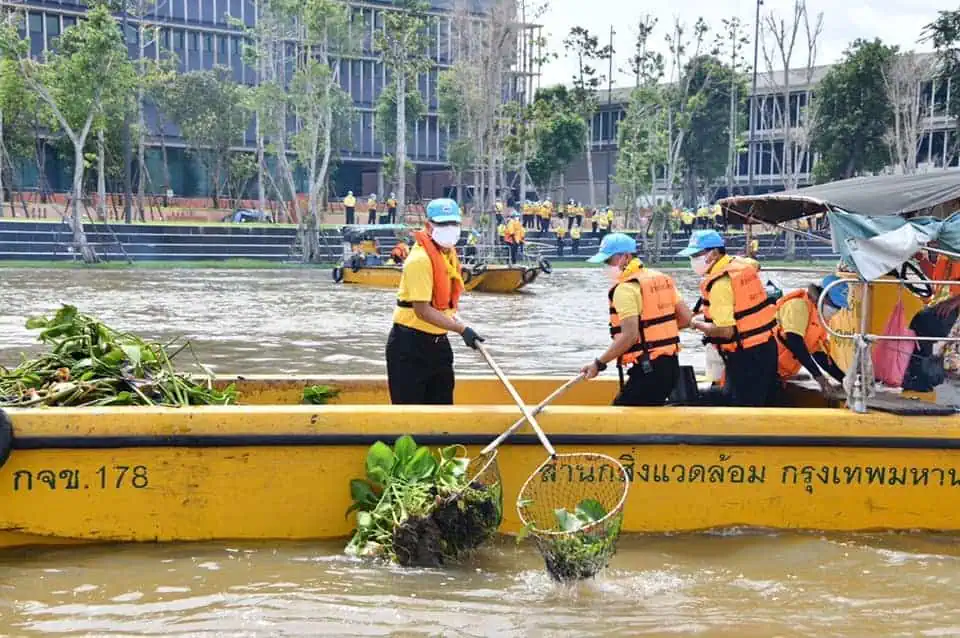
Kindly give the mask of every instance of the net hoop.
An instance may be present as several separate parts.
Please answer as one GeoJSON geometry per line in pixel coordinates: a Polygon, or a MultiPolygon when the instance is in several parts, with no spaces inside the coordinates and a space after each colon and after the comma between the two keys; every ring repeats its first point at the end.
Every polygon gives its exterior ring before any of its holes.
{"type": "Polygon", "coordinates": [[[467,484],[469,485],[477,481],[483,482],[483,477],[489,472],[496,476],[496,482],[500,483],[500,475],[498,463],[498,450],[494,448],[491,452],[471,458],[467,467],[466,474],[469,478],[467,484]]]}
{"type": "Polygon", "coordinates": [[[527,479],[520,490],[517,503],[517,510],[521,522],[525,527],[529,527],[532,534],[546,538],[570,536],[580,534],[588,534],[593,530],[602,527],[613,518],[621,516],[628,494],[630,485],[626,470],[619,461],[607,455],[596,453],[573,453],[569,454],[559,454],[555,457],[545,459],[527,479]],[[551,529],[540,529],[526,514],[527,509],[524,497],[534,480],[540,477],[546,467],[557,464],[564,460],[577,460],[589,460],[594,463],[604,463],[612,466],[615,479],[620,481],[623,487],[619,499],[614,507],[609,508],[605,516],[579,528],[574,532],[551,529]]]}

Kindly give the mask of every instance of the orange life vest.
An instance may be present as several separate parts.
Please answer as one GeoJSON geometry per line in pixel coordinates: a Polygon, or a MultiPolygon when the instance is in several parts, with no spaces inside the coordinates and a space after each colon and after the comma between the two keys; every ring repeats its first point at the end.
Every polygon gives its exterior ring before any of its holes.
{"type": "MultiPolygon", "coordinates": [[[[960,261],[952,261],[945,255],[938,255],[931,279],[936,280],[951,280],[955,281],[960,280],[960,261]]],[[[949,294],[952,296],[960,295],[960,285],[949,285],[949,294]]],[[[947,285],[942,285],[937,288],[941,289],[947,285]]]]}
{"type": "Polygon", "coordinates": [[[642,268],[629,274],[621,276],[617,284],[611,287],[608,291],[611,338],[622,332],[621,321],[613,304],[614,292],[619,285],[628,282],[635,282],[640,285],[643,304],[639,318],[639,334],[636,343],[619,358],[619,365],[633,365],[646,354],[651,361],[661,356],[676,355],[679,351],[679,328],[676,315],[677,292],[673,280],[665,274],[642,268]]]}
{"type": "MultiPolygon", "coordinates": [[[[416,241],[427,253],[431,261],[433,276],[433,285],[431,306],[440,311],[458,308],[459,299],[464,289],[462,281],[454,278],[449,275],[446,258],[426,232],[421,230],[413,234],[416,241]]],[[[452,250],[452,265],[456,272],[460,271],[460,263],[455,250],[452,250]]],[[[398,301],[398,305],[405,303],[398,301]]]]}
{"type": "Polygon", "coordinates": [[[409,254],[409,249],[406,243],[402,242],[398,242],[392,250],[390,255],[397,263],[401,263],[406,259],[409,254]]]}
{"type": "Polygon", "coordinates": [[[765,343],[773,336],[776,325],[776,305],[769,299],[766,289],[758,275],[757,267],[741,259],[734,258],[726,265],[715,273],[707,275],[701,283],[700,289],[705,320],[711,321],[710,306],[710,292],[714,284],[722,277],[730,277],[734,296],[734,336],[730,339],[709,338],[708,342],[716,344],[722,353],[748,349],[765,343]]]}
{"type": "MultiPolygon", "coordinates": [[[[827,339],[827,333],[821,322],[815,305],[809,298],[805,290],[796,290],[782,297],[775,303],[778,312],[787,302],[801,298],[806,304],[808,312],[808,324],[803,337],[805,346],[810,354],[825,350],[827,339]]],[[[799,372],[802,366],[786,345],[786,334],[778,324],[776,331],[778,350],[778,374],[783,380],[793,376],[799,372]]]]}

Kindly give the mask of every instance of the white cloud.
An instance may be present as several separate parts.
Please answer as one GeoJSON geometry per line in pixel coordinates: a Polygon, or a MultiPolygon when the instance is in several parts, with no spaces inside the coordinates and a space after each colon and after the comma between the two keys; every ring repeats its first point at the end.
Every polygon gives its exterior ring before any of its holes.
{"type": "MultiPolygon", "coordinates": [[[[559,52],[560,58],[550,62],[543,70],[542,84],[568,83],[575,69],[574,62],[563,54],[562,40],[572,26],[583,26],[599,37],[601,44],[607,44],[611,25],[616,32],[614,43],[617,53],[615,58],[614,85],[628,85],[633,81],[629,75],[617,72],[616,67],[626,67],[637,33],[636,26],[643,15],[650,14],[659,19],[654,39],[666,54],[663,38],[677,16],[690,25],[701,15],[714,30],[720,30],[722,18],[738,16],[746,27],[752,40],[756,4],[751,0],[678,0],[646,4],[625,2],[621,0],[551,0],[546,13],[539,21],[544,27],[551,51],[559,52]]],[[[929,50],[929,45],[918,41],[923,27],[935,18],[938,10],[946,8],[942,0],[849,0],[845,3],[838,3],[833,0],[808,0],[808,9],[812,15],[822,11],[824,15],[824,27],[819,46],[818,64],[836,62],[854,38],[872,39],[877,38],[906,50],[929,50]]],[[[762,15],[774,11],[786,17],[792,16],[793,0],[763,0],[762,15]]],[[[804,42],[798,42],[793,66],[803,65],[806,55],[804,42]]],[[[760,72],[765,71],[762,52],[759,61],[760,72]]],[[[752,57],[752,43],[746,53],[752,57]]]]}

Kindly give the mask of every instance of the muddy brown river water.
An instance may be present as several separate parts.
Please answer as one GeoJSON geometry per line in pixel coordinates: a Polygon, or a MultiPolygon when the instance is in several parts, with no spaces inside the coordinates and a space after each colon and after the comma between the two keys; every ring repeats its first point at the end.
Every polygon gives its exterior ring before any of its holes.
{"type": "MultiPolygon", "coordinates": [[[[738,530],[715,534],[623,538],[610,569],[595,581],[571,587],[557,587],[546,576],[538,553],[504,538],[463,566],[444,570],[404,570],[369,565],[343,556],[341,543],[218,543],[34,549],[0,552],[0,636],[543,636],[960,636],[960,537],[925,534],[823,535],[738,530]]],[[[25,316],[52,311],[61,299],[116,326],[162,340],[182,335],[192,339],[200,358],[220,373],[384,373],[383,346],[393,304],[392,292],[333,285],[326,271],[0,270],[0,363],[13,364],[21,352],[31,352],[33,336],[22,327],[25,316]]],[[[526,295],[467,295],[462,308],[508,373],[570,374],[607,344],[605,279],[599,270],[569,270],[538,281],[526,295]]],[[[463,373],[486,372],[479,358],[456,343],[457,369],[463,373]]],[[[702,363],[697,338],[685,338],[684,360],[699,367],[702,363]]],[[[802,285],[811,274],[780,274],[787,288],[802,285]]],[[[693,298],[694,280],[686,275],[678,277],[687,298],[693,298]]]]}

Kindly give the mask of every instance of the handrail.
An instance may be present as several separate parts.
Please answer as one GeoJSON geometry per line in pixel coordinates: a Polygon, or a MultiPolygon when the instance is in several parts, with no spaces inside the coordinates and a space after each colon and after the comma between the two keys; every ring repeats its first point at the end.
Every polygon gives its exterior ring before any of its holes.
{"type": "MultiPolygon", "coordinates": [[[[823,304],[832,288],[839,285],[857,283],[849,280],[839,279],[824,287],[817,304],[817,313],[825,330],[831,337],[854,340],[858,337],[862,337],[868,341],[878,341],[882,340],[897,341],[931,341],[960,342],[960,337],[933,337],[911,336],[877,335],[866,333],[864,324],[867,313],[865,308],[861,320],[861,332],[850,334],[839,333],[831,329],[823,314],[823,304]]],[[[902,284],[908,281],[901,279],[882,279],[868,282],[860,281],[864,286],[865,292],[870,284],[902,284]]],[[[923,280],[927,284],[950,285],[960,285],[960,281],[954,280],[923,280]]]]}

